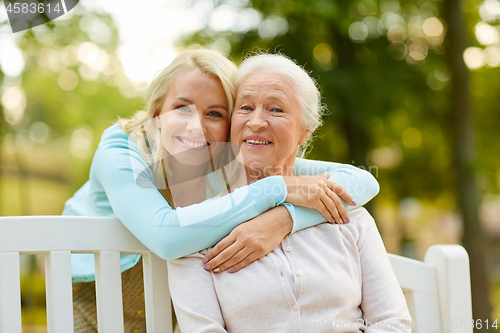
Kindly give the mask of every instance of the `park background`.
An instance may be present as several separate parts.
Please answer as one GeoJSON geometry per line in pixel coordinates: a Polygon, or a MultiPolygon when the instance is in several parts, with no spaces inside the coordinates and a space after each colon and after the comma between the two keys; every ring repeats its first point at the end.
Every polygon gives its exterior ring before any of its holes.
{"type": "MultiPolygon", "coordinates": [[[[56,215],[61,213],[64,203],[87,179],[92,158],[103,131],[119,117],[127,117],[143,107],[141,94],[156,72],[170,62],[176,54],[188,48],[201,46],[217,50],[238,63],[244,55],[257,49],[286,54],[304,66],[319,83],[328,112],[308,158],[347,163],[370,170],[380,183],[381,191],[367,207],[375,217],[388,251],[421,260],[428,247],[434,244],[459,243],[465,246],[470,256],[474,318],[484,321],[500,318],[500,17],[500,0],[416,0],[412,1],[394,0],[187,0],[126,2],[115,0],[83,0],[69,13],[46,24],[14,34],[8,23],[4,2],[0,2],[0,215],[56,215]]],[[[43,332],[45,328],[43,262],[34,256],[23,258],[23,319],[27,331],[43,332]]]]}

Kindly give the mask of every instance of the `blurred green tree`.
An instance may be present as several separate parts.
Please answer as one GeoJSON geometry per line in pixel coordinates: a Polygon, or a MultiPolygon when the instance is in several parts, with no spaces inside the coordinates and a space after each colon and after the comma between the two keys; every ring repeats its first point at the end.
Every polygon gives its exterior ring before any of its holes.
{"type": "Polygon", "coordinates": [[[18,188],[20,198],[14,206],[5,202],[10,198],[4,198],[3,206],[7,215],[28,214],[57,214],[61,212],[64,201],[87,180],[92,157],[103,130],[114,122],[118,116],[128,116],[139,107],[140,100],[132,82],[125,75],[117,54],[119,43],[119,32],[110,14],[77,7],[65,16],[40,26],[16,34],[16,43],[23,55],[25,65],[20,76],[4,80],[3,93],[18,97],[25,108],[11,110],[2,117],[5,154],[3,158],[4,172],[14,176],[8,179],[8,186],[18,188]],[[58,203],[46,205],[46,196],[42,188],[56,196],[52,201],[58,203]],[[15,179],[21,182],[15,185],[15,179]]]}

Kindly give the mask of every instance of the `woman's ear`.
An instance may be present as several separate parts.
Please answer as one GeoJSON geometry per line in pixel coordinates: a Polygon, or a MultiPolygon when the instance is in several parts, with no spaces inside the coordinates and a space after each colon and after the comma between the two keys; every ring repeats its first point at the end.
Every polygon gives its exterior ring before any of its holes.
{"type": "Polygon", "coordinates": [[[158,129],[161,129],[161,122],[159,113],[157,113],[157,115],[153,118],[155,125],[158,129]]]}
{"type": "Polygon", "coordinates": [[[303,144],[308,140],[312,133],[310,130],[305,130],[303,134],[302,135],[299,140],[298,145],[302,145],[303,144]]]}

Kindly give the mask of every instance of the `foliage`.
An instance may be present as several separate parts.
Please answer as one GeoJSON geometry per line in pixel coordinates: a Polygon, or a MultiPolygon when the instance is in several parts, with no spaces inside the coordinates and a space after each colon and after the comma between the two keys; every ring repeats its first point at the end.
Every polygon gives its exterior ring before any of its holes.
{"type": "MultiPolygon", "coordinates": [[[[185,45],[196,43],[224,51],[222,40],[230,44],[230,57],[238,62],[242,55],[257,48],[272,52],[278,51],[294,59],[312,73],[322,88],[324,100],[330,111],[310,157],[352,163],[357,166],[377,166],[383,195],[398,200],[410,196],[421,198],[438,197],[448,198],[453,193],[455,179],[451,168],[453,163],[449,122],[449,81],[450,75],[444,55],[446,26],[441,17],[441,3],[432,1],[316,1],[286,0],[270,1],[256,0],[249,3],[221,0],[211,15],[216,15],[218,9],[228,7],[240,14],[250,8],[258,13],[261,20],[247,31],[238,32],[234,30],[238,23],[226,30],[216,31],[209,24],[203,29],[180,40],[185,45]],[[442,32],[433,33],[431,24],[437,21],[443,28],[442,32]],[[423,31],[427,18],[427,28],[429,35],[423,31]]],[[[472,76],[472,89],[475,127],[477,132],[478,173],[482,190],[494,193],[499,191],[497,179],[500,169],[499,157],[494,152],[498,135],[494,129],[500,125],[497,101],[500,67],[477,70],[472,76]]],[[[482,2],[464,1],[469,37],[473,38],[475,25],[481,20],[477,12],[482,2]]]]}
{"type": "MultiPolygon", "coordinates": [[[[69,188],[63,201],[87,180],[91,159],[99,141],[101,132],[119,117],[127,117],[141,106],[137,91],[125,75],[117,56],[119,41],[118,31],[109,13],[77,11],[77,7],[67,19],[59,19],[29,30],[22,34],[17,43],[23,52],[25,65],[20,77],[16,78],[6,77],[3,84],[4,93],[13,87],[22,93],[25,105],[20,117],[13,112],[15,120],[6,113],[7,122],[4,122],[5,148],[3,171],[15,175],[23,172],[30,176],[39,177],[66,184],[69,188]],[[95,31],[96,24],[100,30],[98,35],[95,31]],[[105,29],[107,38],[101,38],[105,29]]],[[[36,209],[29,209],[30,212],[41,212],[36,209]]],[[[58,214],[60,210],[50,212],[58,214]]]]}

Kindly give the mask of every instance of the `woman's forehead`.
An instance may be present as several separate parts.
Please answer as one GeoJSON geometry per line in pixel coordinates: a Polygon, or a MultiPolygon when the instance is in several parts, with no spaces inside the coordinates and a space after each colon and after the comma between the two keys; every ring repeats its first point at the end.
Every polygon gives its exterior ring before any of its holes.
{"type": "Polygon", "coordinates": [[[283,98],[296,93],[296,90],[289,80],[283,75],[273,73],[261,72],[251,74],[244,79],[237,87],[237,98],[250,98],[258,95],[273,99],[283,98]]]}

